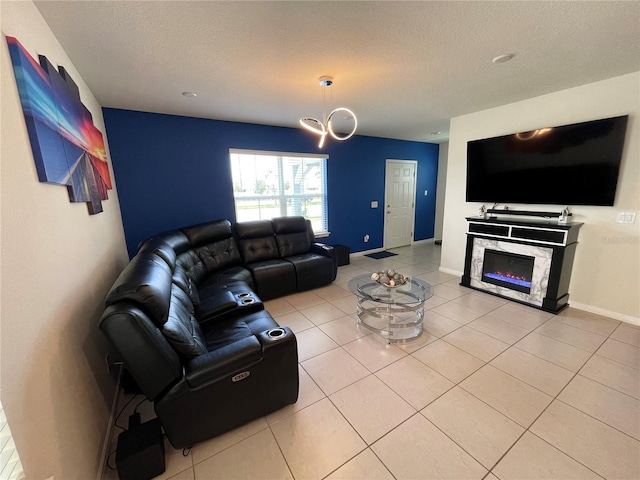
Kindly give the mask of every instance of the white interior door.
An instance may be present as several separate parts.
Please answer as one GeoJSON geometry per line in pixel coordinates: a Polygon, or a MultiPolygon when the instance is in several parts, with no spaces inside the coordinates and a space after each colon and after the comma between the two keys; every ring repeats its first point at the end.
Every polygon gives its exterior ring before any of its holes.
{"type": "Polygon", "coordinates": [[[385,206],[384,247],[388,249],[411,244],[413,235],[415,208],[416,168],[418,162],[406,160],[387,160],[385,178],[385,206]]]}

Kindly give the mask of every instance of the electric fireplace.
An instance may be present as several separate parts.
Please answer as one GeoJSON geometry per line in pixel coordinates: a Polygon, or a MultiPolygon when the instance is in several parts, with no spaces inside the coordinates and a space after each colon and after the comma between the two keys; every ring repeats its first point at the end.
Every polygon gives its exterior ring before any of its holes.
{"type": "Polygon", "coordinates": [[[467,245],[465,259],[464,273],[461,279],[461,285],[506,298],[551,312],[556,313],[568,306],[568,292],[573,260],[577,243],[578,231],[582,223],[559,224],[548,220],[542,221],[472,217],[468,217],[467,245]]]}
{"type": "Polygon", "coordinates": [[[521,292],[529,294],[531,290],[535,257],[507,252],[497,251],[489,249],[485,249],[481,276],[482,281],[509,288],[521,292]]]}

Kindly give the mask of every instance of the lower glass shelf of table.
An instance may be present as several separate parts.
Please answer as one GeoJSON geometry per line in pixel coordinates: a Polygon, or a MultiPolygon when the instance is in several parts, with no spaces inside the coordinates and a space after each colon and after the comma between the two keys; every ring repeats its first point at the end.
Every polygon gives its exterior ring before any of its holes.
{"type": "Polygon", "coordinates": [[[369,274],[355,276],[349,281],[348,288],[357,297],[357,310],[358,322],[364,327],[381,335],[390,343],[404,343],[418,338],[423,333],[424,302],[433,296],[433,288],[425,281],[411,276],[405,285],[393,287],[382,285],[373,280],[369,274]]]}

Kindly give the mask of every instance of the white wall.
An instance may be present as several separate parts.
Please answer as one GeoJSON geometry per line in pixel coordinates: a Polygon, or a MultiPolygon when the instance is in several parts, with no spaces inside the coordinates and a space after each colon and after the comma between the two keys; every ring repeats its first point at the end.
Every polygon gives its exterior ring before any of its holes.
{"type": "Polygon", "coordinates": [[[435,240],[442,240],[445,202],[446,181],[448,154],[448,142],[439,144],[438,172],[437,177],[437,188],[435,221],[434,236],[435,240]]]}
{"type": "MultiPolygon", "coordinates": [[[[466,141],[546,127],[567,124],[626,114],[630,114],[615,204],[613,207],[571,207],[574,222],[585,222],[580,232],[569,292],[572,306],[636,323],[640,322],[640,215],[635,225],[616,224],[616,213],[620,211],[640,211],[640,114],[640,72],[601,81],[451,119],[443,233],[442,270],[461,273],[464,269],[466,216],[475,216],[481,204],[465,202],[466,163],[466,141]]],[[[534,206],[513,204],[509,207],[530,210],[559,210],[565,206],[534,206]]]]}
{"type": "Polygon", "coordinates": [[[70,203],[64,186],[39,183],[37,176],[5,36],[15,36],[37,61],[37,54],[43,54],[55,65],[63,65],[78,85],[82,101],[92,114],[95,125],[105,134],[101,109],[33,3],[3,1],[0,6],[2,35],[0,48],[1,74],[1,254],[1,399],[27,478],[86,479],[96,478],[114,390],[114,380],[108,375],[104,361],[105,345],[97,326],[106,293],[117,275],[128,262],[116,189],[109,191],[109,199],[103,202],[104,212],[90,217],[85,203],[70,203]]]}

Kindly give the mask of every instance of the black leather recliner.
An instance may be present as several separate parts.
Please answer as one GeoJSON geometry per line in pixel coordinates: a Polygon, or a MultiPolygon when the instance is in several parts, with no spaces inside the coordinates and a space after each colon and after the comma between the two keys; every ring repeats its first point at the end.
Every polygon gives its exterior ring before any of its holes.
{"type": "Polygon", "coordinates": [[[337,258],[333,247],[315,242],[313,231],[309,220],[302,217],[280,217],[269,220],[235,223],[234,228],[244,265],[251,273],[256,285],[258,295],[264,300],[328,285],[337,277],[337,258]]]}
{"type": "Polygon", "coordinates": [[[253,221],[235,224],[234,228],[244,265],[251,273],[257,286],[257,292],[260,297],[267,300],[291,293],[296,292],[296,281],[295,268],[293,264],[280,257],[272,223],[269,219],[262,221],[253,221]]]}
{"type": "Polygon", "coordinates": [[[188,271],[198,272],[197,268],[178,261],[174,248],[179,246],[181,239],[177,234],[172,245],[161,239],[152,239],[144,244],[139,252],[117,279],[106,299],[106,308],[100,322],[100,329],[105,334],[114,350],[147,398],[154,402],[154,408],[169,440],[175,448],[189,447],[295,402],[298,395],[298,371],[296,338],[289,328],[278,325],[245,282],[237,281],[206,285],[207,296],[203,298],[188,271]],[[201,322],[199,316],[208,317],[201,322]]]}
{"type": "Polygon", "coordinates": [[[295,269],[297,291],[303,291],[321,287],[330,284],[337,276],[337,257],[333,247],[315,242],[312,228],[309,220],[302,217],[280,217],[272,220],[278,250],[280,257],[293,264],[295,269]]]}
{"type": "Polygon", "coordinates": [[[228,220],[218,220],[161,233],[142,242],[136,255],[115,282],[106,299],[106,307],[100,322],[100,329],[107,337],[114,353],[149,400],[153,401],[155,410],[172,445],[181,448],[206,440],[297,401],[298,391],[297,345],[295,335],[286,327],[281,328],[264,308],[261,300],[328,285],[337,277],[337,259],[333,248],[315,242],[310,222],[302,217],[236,224],[236,237],[228,220]]]}

